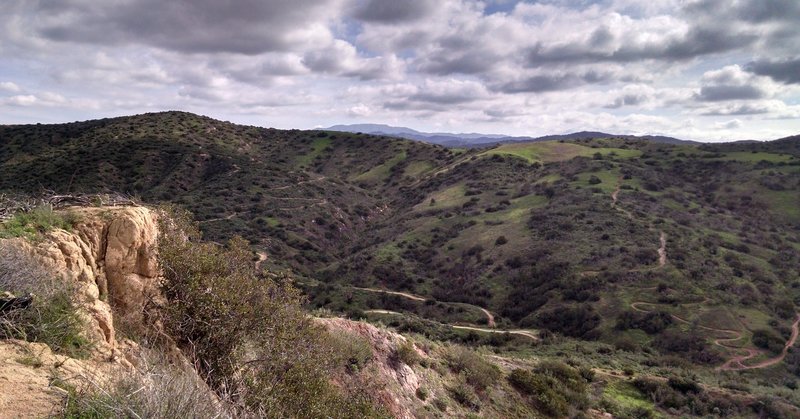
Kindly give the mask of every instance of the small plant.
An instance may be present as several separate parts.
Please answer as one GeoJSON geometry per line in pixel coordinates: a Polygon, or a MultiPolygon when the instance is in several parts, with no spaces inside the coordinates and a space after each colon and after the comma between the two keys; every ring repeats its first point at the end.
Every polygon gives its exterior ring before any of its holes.
{"type": "Polygon", "coordinates": [[[415,390],[415,395],[421,400],[425,400],[429,397],[429,393],[428,390],[422,387],[418,387],[416,391],[415,390]]]}
{"type": "Polygon", "coordinates": [[[52,207],[48,205],[44,205],[36,208],[28,212],[20,212],[16,214],[11,219],[0,224],[0,238],[24,237],[30,239],[36,238],[40,234],[55,229],[71,230],[71,228],[79,222],[79,216],[71,212],[62,213],[54,211],[52,207]]]}
{"type": "Polygon", "coordinates": [[[451,370],[455,372],[463,375],[468,383],[478,390],[484,390],[488,387],[496,383],[501,376],[500,370],[494,365],[484,360],[481,356],[474,352],[460,347],[452,347],[447,353],[445,357],[451,370]]]}
{"type": "Polygon", "coordinates": [[[396,362],[402,363],[412,367],[418,363],[421,358],[414,347],[413,343],[409,340],[397,345],[392,355],[392,359],[396,362]]]}
{"type": "Polygon", "coordinates": [[[480,410],[480,402],[472,389],[464,382],[460,380],[456,385],[449,389],[453,400],[465,407],[474,410],[480,410]]]}

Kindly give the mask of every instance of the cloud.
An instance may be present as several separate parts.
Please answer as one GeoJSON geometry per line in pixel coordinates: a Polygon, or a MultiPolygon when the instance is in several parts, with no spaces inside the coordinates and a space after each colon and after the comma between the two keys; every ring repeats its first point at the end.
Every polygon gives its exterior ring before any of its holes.
{"type": "Polygon", "coordinates": [[[717,123],[715,124],[715,128],[720,129],[738,129],[742,127],[743,125],[742,121],[738,119],[734,119],[729,121],[717,123]]]}
{"type": "Polygon", "coordinates": [[[613,74],[609,72],[603,72],[592,70],[581,73],[559,73],[537,74],[518,80],[505,83],[495,87],[495,90],[505,93],[537,93],[550,92],[571,89],[588,84],[592,84],[610,82],[613,78],[613,74]]]}
{"type": "Polygon", "coordinates": [[[652,32],[643,37],[641,33],[628,32],[618,35],[612,34],[607,27],[601,27],[582,42],[571,42],[566,44],[546,45],[539,43],[526,53],[526,67],[539,67],[547,65],[570,63],[607,62],[627,63],[648,60],[671,61],[683,61],[706,55],[720,53],[742,48],[752,44],[758,39],[754,34],[733,32],[726,27],[696,27],[688,29],[685,33],[664,35],[652,32]]]}
{"type": "Polygon", "coordinates": [[[616,109],[626,106],[638,106],[643,105],[651,100],[654,94],[654,90],[652,87],[644,85],[626,85],[614,100],[613,102],[604,106],[605,108],[616,109]]]}
{"type": "Polygon", "coordinates": [[[21,91],[22,89],[16,84],[12,82],[0,82],[0,90],[3,90],[9,92],[16,93],[21,91]]]}
{"type": "Polygon", "coordinates": [[[800,84],[800,57],[779,60],[774,60],[764,59],[751,62],[746,66],[746,70],[758,75],[767,76],[777,81],[789,84],[800,84]]]}
{"type": "Polygon", "coordinates": [[[418,20],[430,14],[436,7],[440,0],[365,0],[356,8],[353,14],[355,18],[365,22],[386,23],[395,23],[413,21],[418,20]]]}
{"type": "Polygon", "coordinates": [[[326,23],[338,6],[336,0],[237,0],[233,8],[231,3],[214,0],[125,0],[114,2],[97,2],[85,0],[66,0],[57,2],[36,2],[36,7],[31,12],[36,14],[37,32],[51,41],[66,41],[99,45],[142,44],[187,53],[212,53],[227,52],[253,55],[270,51],[287,51],[299,44],[311,43],[330,37],[326,23]]]}
{"type": "Polygon", "coordinates": [[[765,80],[742,70],[740,66],[736,65],[731,65],[718,70],[706,72],[702,78],[703,85],[699,92],[695,93],[694,99],[703,102],[712,102],[738,100],[753,100],[767,98],[771,93],[771,88],[765,80]]]}

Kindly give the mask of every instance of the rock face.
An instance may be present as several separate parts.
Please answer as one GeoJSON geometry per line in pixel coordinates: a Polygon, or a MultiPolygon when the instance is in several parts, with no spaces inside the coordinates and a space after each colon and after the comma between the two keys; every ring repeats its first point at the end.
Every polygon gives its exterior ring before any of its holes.
{"type": "MultiPolygon", "coordinates": [[[[408,419],[416,417],[413,411],[422,404],[414,394],[424,380],[409,366],[391,361],[392,354],[398,346],[406,341],[405,337],[396,333],[362,322],[358,322],[340,318],[320,318],[316,320],[334,334],[348,334],[360,336],[368,341],[372,348],[375,363],[379,377],[373,377],[376,381],[385,383],[386,387],[380,396],[381,401],[391,412],[394,417],[408,419]]],[[[428,356],[417,348],[418,354],[424,358],[428,356]]]]}
{"type": "Polygon", "coordinates": [[[111,304],[119,318],[130,318],[135,322],[149,299],[158,299],[157,237],[158,231],[155,212],[143,207],[103,207],[99,208],[74,208],[70,210],[78,215],[79,221],[73,231],[57,230],[47,233],[45,239],[35,244],[17,239],[18,245],[30,251],[64,280],[76,284],[87,319],[95,326],[88,329],[88,337],[100,346],[100,354],[107,355],[115,350],[116,340],[111,304]]]}

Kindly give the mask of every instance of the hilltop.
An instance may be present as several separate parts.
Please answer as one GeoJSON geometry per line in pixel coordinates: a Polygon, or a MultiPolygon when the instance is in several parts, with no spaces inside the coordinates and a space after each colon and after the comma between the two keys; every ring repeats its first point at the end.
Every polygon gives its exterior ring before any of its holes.
{"type": "MultiPolygon", "coordinates": [[[[500,357],[569,359],[607,373],[621,370],[641,378],[693,374],[690,380],[723,392],[743,392],[757,398],[776,397],[784,403],[800,404],[793,389],[800,371],[800,353],[794,349],[800,294],[800,136],[763,143],[673,144],[636,138],[584,133],[576,139],[506,143],[481,148],[457,149],[387,136],[317,130],[280,130],[241,126],[178,111],[67,124],[0,127],[0,194],[37,194],[45,190],[60,192],[115,192],[128,194],[148,203],[173,203],[191,210],[208,240],[222,242],[236,235],[245,236],[267,269],[293,272],[295,284],[309,296],[308,306],[382,323],[432,341],[491,346],[500,357]]],[[[616,384],[597,388],[608,403],[631,404],[665,414],[676,403],[649,398],[647,387],[616,384]]]]}
{"type": "Polygon", "coordinates": [[[404,127],[398,127],[381,124],[352,124],[348,125],[335,125],[325,130],[378,135],[383,135],[420,141],[452,147],[487,147],[505,143],[574,140],[598,138],[615,138],[638,139],[669,144],[700,144],[694,141],[685,140],[664,136],[646,135],[642,136],[626,135],[617,135],[600,132],[583,131],[558,135],[550,135],[538,137],[520,136],[514,136],[495,134],[463,133],[436,133],[422,132],[404,127]]]}

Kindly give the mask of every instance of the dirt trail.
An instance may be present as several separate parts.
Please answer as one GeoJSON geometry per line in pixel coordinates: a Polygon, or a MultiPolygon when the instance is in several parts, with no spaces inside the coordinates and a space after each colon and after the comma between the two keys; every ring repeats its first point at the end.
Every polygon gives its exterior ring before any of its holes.
{"type": "Polygon", "coordinates": [[[613,191],[611,195],[612,201],[612,206],[616,206],[618,196],[621,190],[622,181],[622,177],[620,176],[617,183],[615,190],[613,191]]]}
{"type": "Polygon", "coordinates": [[[259,269],[261,264],[267,259],[267,254],[264,252],[258,251],[260,252],[256,252],[258,256],[258,260],[256,261],[255,266],[256,270],[258,270],[259,269]]]}
{"type": "Polygon", "coordinates": [[[497,326],[496,325],[495,320],[493,314],[490,313],[487,309],[480,307],[479,308],[487,317],[487,325],[492,328],[497,326]]]}
{"type": "Polygon", "coordinates": [[[388,294],[401,296],[412,300],[419,301],[425,301],[426,298],[408,293],[393,291],[373,288],[353,287],[352,288],[364,291],[374,292],[388,294]]]}
{"type": "MultiPolygon", "coordinates": [[[[382,293],[396,295],[400,296],[417,301],[424,301],[428,298],[408,293],[393,291],[386,290],[374,288],[352,287],[352,288],[365,291],[382,293]]],[[[496,327],[496,323],[493,314],[486,309],[478,306],[472,305],[482,311],[487,318],[487,325],[490,327],[496,327]]]]}
{"type": "Polygon", "coordinates": [[[235,212],[227,216],[218,218],[210,219],[206,220],[198,221],[198,223],[205,223],[218,221],[225,220],[229,220],[233,218],[239,214],[240,213],[235,212]]]}
{"type": "MultiPolygon", "coordinates": [[[[483,328],[471,326],[467,326],[448,324],[451,327],[455,329],[468,330],[490,333],[501,333],[499,334],[507,333],[526,337],[533,340],[538,340],[538,338],[533,331],[520,329],[514,330],[503,330],[483,328]]],[[[364,313],[389,314],[392,315],[403,315],[403,314],[395,311],[378,309],[371,309],[369,310],[364,310],[364,313]]]]}
{"type": "Polygon", "coordinates": [[[283,190],[298,186],[304,184],[315,182],[318,182],[323,180],[326,179],[326,176],[320,176],[320,177],[313,179],[302,181],[292,184],[274,188],[266,189],[268,191],[283,190]]]}
{"type": "MultiPolygon", "coordinates": [[[[796,319],[792,326],[792,332],[791,336],[785,345],[780,355],[751,365],[745,365],[744,362],[764,353],[763,351],[751,348],[745,348],[731,344],[743,338],[743,332],[730,329],[721,329],[700,325],[696,325],[698,328],[713,332],[731,335],[729,337],[715,338],[712,343],[731,351],[744,351],[746,354],[733,355],[722,365],[716,368],[719,370],[729,370],[733,371],[765,368],[781,362],[787,354],[790,347],[794,346],[800,333],[800,314],[798,314],[796,319]]],[[[630,307],[634,310],[640,312],[647,313],[652,311],[637,306],[646,305],[654,306],[658,304],[640,301],[631,303],[630,307]]],[[[690,321],[674,314],[670,314],[672,318],[680,323],[691,324],[690,321]]]]}
{"type": "Polygon", "coordinates": [[[469,326],[449,325],[455,329],[470,330],[489,333],[499,333],[501,334],[506,333],[518,335],[522,336],[527,337],[533,340],[538,340],[538,338],[533,332],[525,330],[507,330],[489,329],[469,326]]]}

